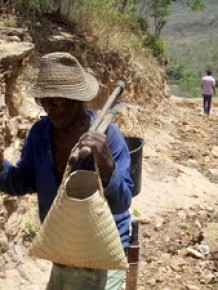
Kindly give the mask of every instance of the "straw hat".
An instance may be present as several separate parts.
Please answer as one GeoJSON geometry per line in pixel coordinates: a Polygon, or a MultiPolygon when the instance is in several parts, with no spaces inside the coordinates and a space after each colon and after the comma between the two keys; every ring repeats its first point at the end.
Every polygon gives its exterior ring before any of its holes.
{"type": "Polygon", "coordinates": [[[102,188],[99,184],[99,177],[96,172],[90,171],[79,170],[72,173],[66,181],[60,188],[57,196],[47,216],[35,238],[29,252],[33,256],[69,266],[98,269],[124,269],[128,266],[117,228],[108,204],[103,194],[102,188]]]}
{"type": "Polygon", "coordinates": [[[99,87],[97,80],[94,76],[86,72],[81,66],[77,59],[68,53],[62,52],[56,52],[54,53],[47,54],[41,58],[40,67],[38,75],[36,82],[33,86],[27,93],[31,96],[35,98],[52,97],[58,97],[82,101],[89,101],[97,95],[99,87]]]}

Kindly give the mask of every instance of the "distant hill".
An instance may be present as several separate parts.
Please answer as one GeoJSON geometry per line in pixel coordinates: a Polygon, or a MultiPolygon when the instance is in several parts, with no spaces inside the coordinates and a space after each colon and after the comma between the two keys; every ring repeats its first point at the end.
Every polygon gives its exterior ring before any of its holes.
{"type": "Polygon", "coordinates": [[[193,12],[179,2],[172,5],[172,10],[168,22],[163,31],[163,36],[166,41],[167,47],[169,51],[169,59],[177,59],[181,61],[195,69],[200,73],[204,73],[206,68],[210,67],[217,76],[218,78],[218,5],[218,0],[205,0],[205,10],[202,12],[193,12]]]}
{"type": "Polygon", "coordinates": [[[177,82],[170,80],[170,83],[174,85],[171,88],[173,93],[179,95],[183,94],[181,82],[183,82],[183,89],[191,95],[199,96],[200,92],[199,83],[200,78],[204,74],[206,69],[210,68],[212,71],[216,79],[218,79],[218,0],[205,0],[205,9],[201,12],[196,12],[192,11],[187,7],[178,2],[173,3],[171,9],[171,13],[168,19],[167,23],[162,32],[162,37],[165,39],[167,52],[169,59],[169,67],[173,66],[175,70],[175,63],[179,63],[184,68],[182,68],[185,72],[181,79],[177,82]]]}

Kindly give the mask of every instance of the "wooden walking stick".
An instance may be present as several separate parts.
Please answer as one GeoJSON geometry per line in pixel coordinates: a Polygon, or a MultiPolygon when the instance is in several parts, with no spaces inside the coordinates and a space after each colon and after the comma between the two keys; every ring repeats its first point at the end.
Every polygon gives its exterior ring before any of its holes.
{"type": "Polygon", "coordinates": [[[128,250],[128,260],[129,268],[127,269],[126,278],[126,290],[137,290],[138,271],[139,255],[139,248],[138,229],[138,220],[133,220],[132,223],[132,234],[130,244],[128,250]]]}

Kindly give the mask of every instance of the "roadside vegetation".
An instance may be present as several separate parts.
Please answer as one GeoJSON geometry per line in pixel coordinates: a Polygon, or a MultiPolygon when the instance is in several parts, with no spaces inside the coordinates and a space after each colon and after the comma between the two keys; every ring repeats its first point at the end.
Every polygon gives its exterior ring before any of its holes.
{"type": "MultiPolygon", "coordinates": [[[[0,5],[1,13],[8,12],[18,14],[29,19],[33,15],[47,13],[55,13],[65,17],[68,21],[75,22],[80,26],[83,31],[90,32],[108,45],[108,41],[112,38],[112,43],[119,42],[122,48],[125,42],[129,42],[131,47],[138,53],[144,52],[146,47],[151,47],[154,52],[155,56],[161,57],[165,54],[164,44],[160,36],[161,31],[167,22],[167,18],[170,13],[170,7],[175,0],[157,0],[153,1],[149,0],[144,1],[138,0],[65,0],[61,1],[55,0],[1,0],[0,5]],[[154,19],[152,25],[154,28],[152,34],[148,28],[147,17],[154,19]],[[119,31],[118,40],[116,37],[119,31]]],[[[202,9],[203,5],[201,0],[181,0],[179,1],[195,10],[202,9]]],[[[15,24],[15,18],[7,19],[5,25],[12,26],[15,24]]]]}
{"type": "MultiPolygon", "coordinates": [[[[76,24],[82,31],[91,36],[98,41],[98,45],[105,47],[109,46],[113,49],[117,50],[131,50],[136,51],[137,54],[144,54],[148,49],[144,43],[144,36],[146,33],[146,26],[143,27],[134,12],[134,7],[130,4],[125,7],[125,11],[120,11],[119,6],[122,1],[112,0],[111,1],[105,0],[74,0],[65,0],[61,1],[53,0],[16,0],[12,1],[1,1],[1,12],[4,13],[11,12],[22,17],[23,21],[22,24],[25,25],[25,19],[28,21],[34,21],[36,15],[51,14],[72,24],[76,24]]],[[[7,16],[5,23],[8,26],[13,26],[15,20],[9,21],[7,16]]]]}
{"type": "Polygon", "coordinates": [[[218,65],[217,61],[218,57],[218,33],[217,35],[218,23],[217,19],[218,9],[217,0],[206,0],[204,11],[193,12],[189,9],[178,3],[174,3],[171,8],[171,12],[167,23],[162,32],[162,36],[165,41],[165,44],[169,61],[168,68],[168,74],[170,86],[173,93],[178,96],[197,97],[201,97],[200,83],[200,79],[207,69],[212,70],[214,77],[218,80],[218,65]]]}
{"type": "MultiPolygon", "coordinates": [[[[0,10],[1,14],[6,15],[3,26],[13,27],[21,25],[29,27],[36,22],[39,15],[47,14],[57,16],[70,24],[75,24],[101,48],[117,51],[125,56],[129,55],[133,55],[139,59],[152,54],[159,61],[160,65],[168,65],[167,70],[170,86],[172,83],[172,90],[178,94],[184,94],[188,96],[199,96],[199,79],[202,74],[202,71],[212,66],[218,55],[216,43],[217,37],[210,41],[210,48],[206,50],[206,45],[209,41],[210,36],[202,32],[202,25],[200,16],[205,12],[208,17],[205,27],[210,25],[214,27],[216,18],[208,15],[216,15],[210,11],[214,8],[216,0],[209,0],[209,2],[202,0],[143,0],[65,0],[61,1],[55,0],[0,0],[0,10]],[[190,20],[191,28],[181,15],[194,15],[194,20],[190,20]],[[184,29],[190,32],[183,38],[178,32],[184,29]],[[201,29],[200,35],[197,26],[199,25],[201,29]],[[193,60],[190,66],[190,59],[194,59],[193,60]],[[22,20],[18,20],[21,16],[22,20]]],[[[213,72],[218,72],[218,68],[212,68],[213,72]]]]}

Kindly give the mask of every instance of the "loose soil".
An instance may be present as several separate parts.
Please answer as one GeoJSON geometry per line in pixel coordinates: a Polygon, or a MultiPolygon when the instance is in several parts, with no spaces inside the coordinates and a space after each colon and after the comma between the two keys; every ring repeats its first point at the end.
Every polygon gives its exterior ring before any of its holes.
{"type": "MultiPolygon", "coordinates": [[[[158,120],[154,121],[146,133],[146,143],[144,150],[142,188],[141,193],[133,199],[132,210],[142,221],[140,228],[140,254],[140,269],[138,289],[173,290],[191,289],[196,290],[218,289],[218,264],[217,255],[201,255],[197,257],[189,252],[190,248],[194,250],[201,244],[205,242],[204,228],[213,223],[217,225],[218,221],[218,210],[217,179],[210,175],[211,168],[218,168],[217,158],[212,158],[210,148],[217,146],[218,118],[217,98],[214,102],[213,114],[209,117],[202,116],[201,99],[187,100],[171,97],[170,102],[170,107],[164,109],[158,120]]],[[[216,243],[216,252],[218,249],[218,244],[216,243]]]]}

